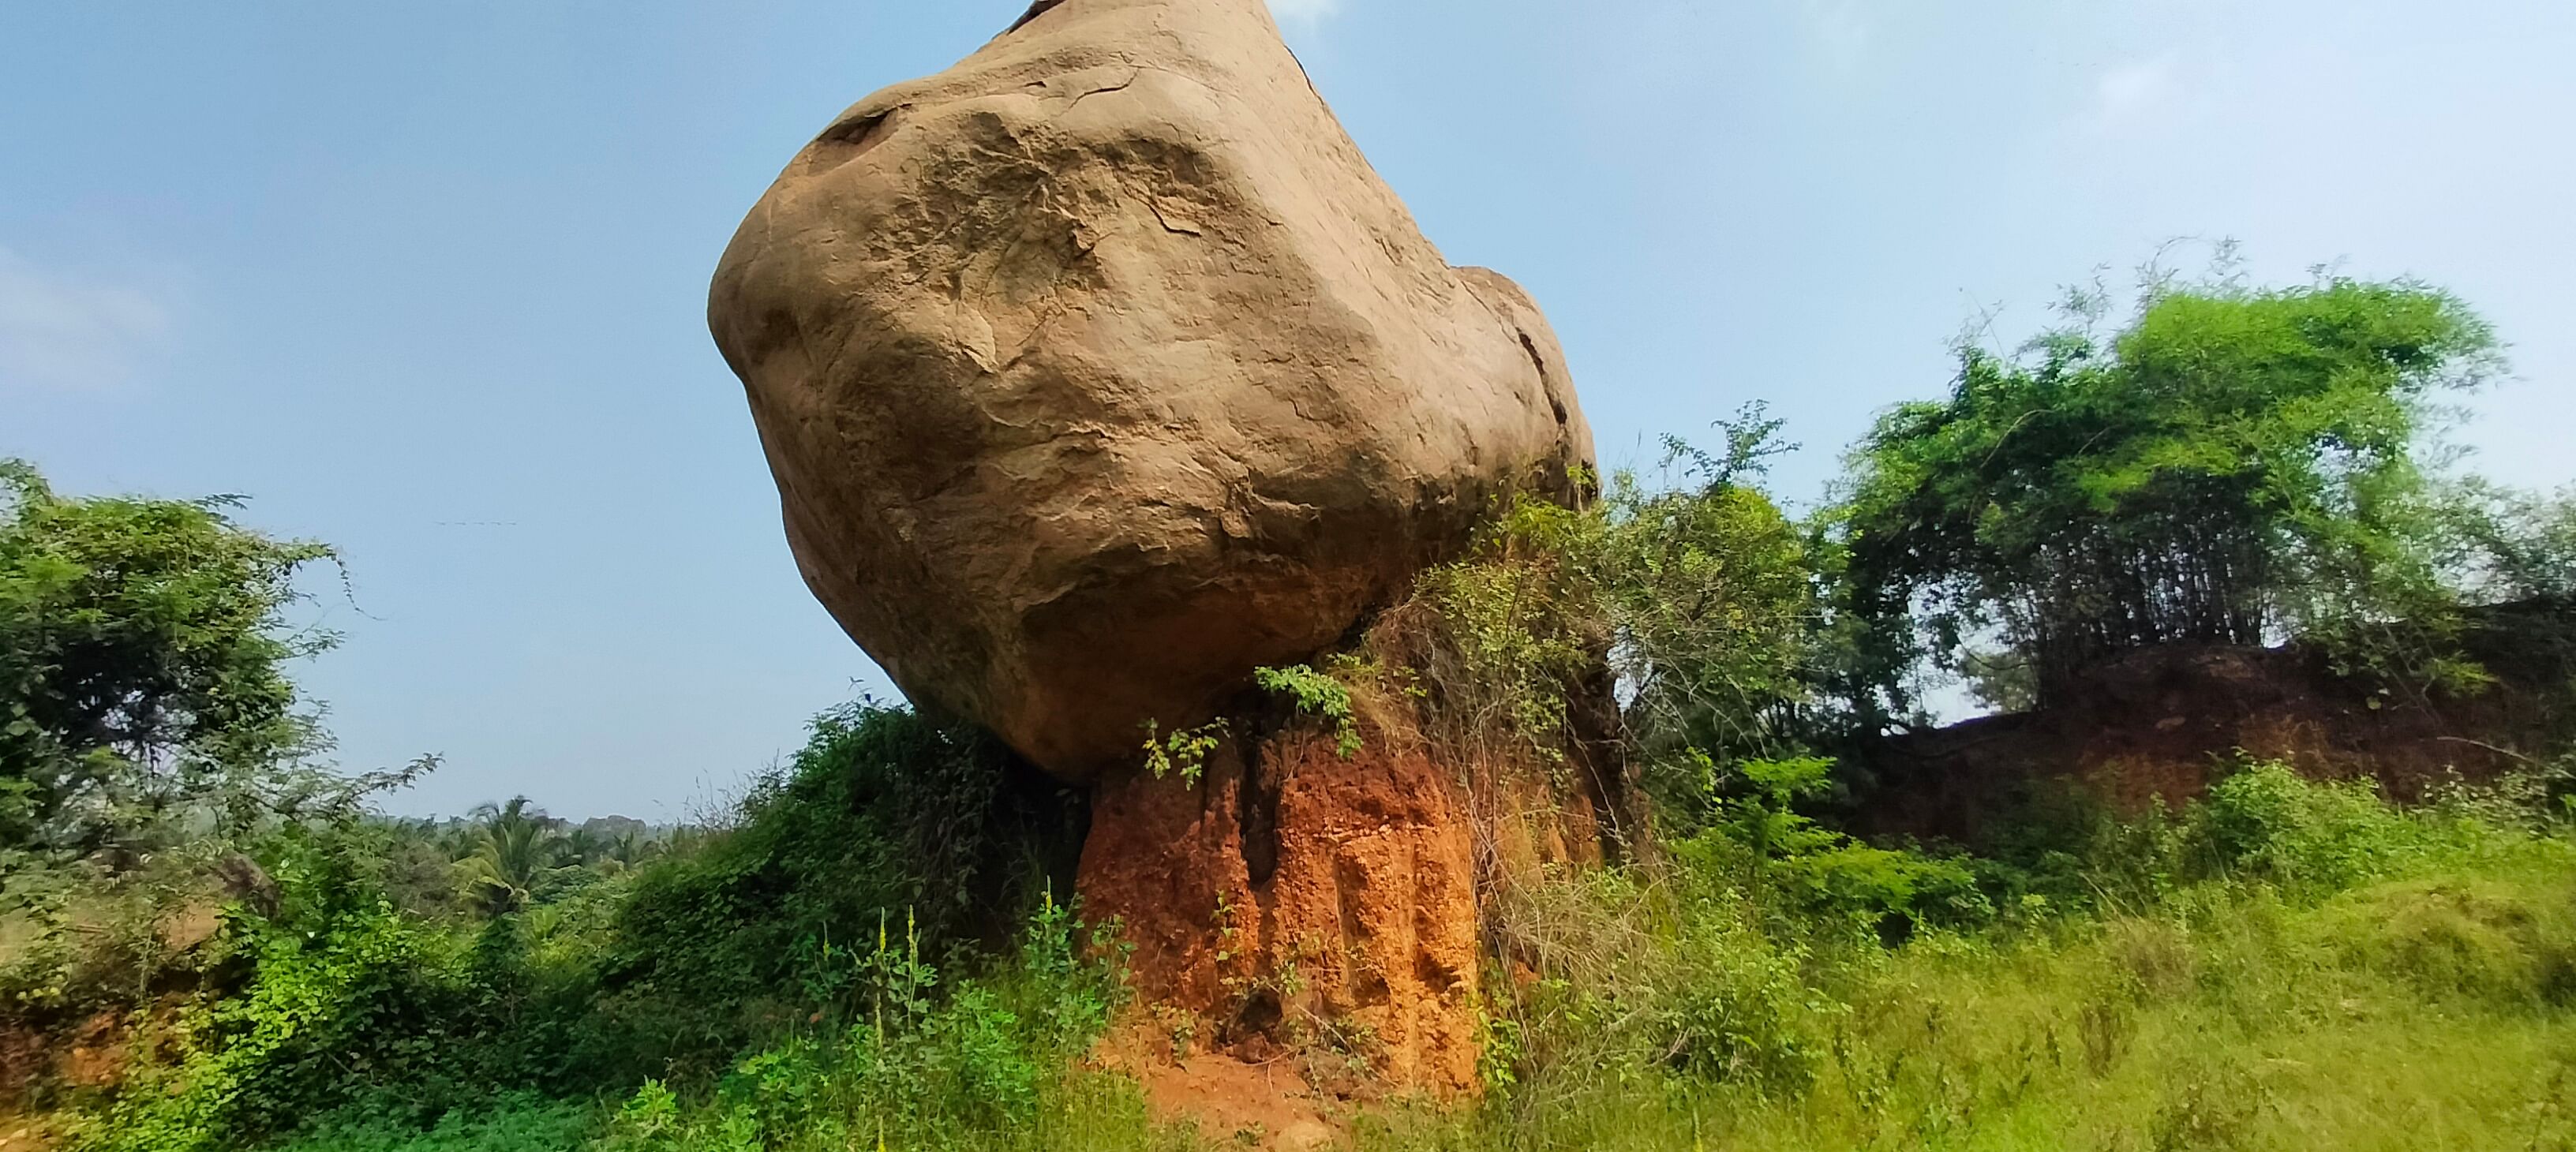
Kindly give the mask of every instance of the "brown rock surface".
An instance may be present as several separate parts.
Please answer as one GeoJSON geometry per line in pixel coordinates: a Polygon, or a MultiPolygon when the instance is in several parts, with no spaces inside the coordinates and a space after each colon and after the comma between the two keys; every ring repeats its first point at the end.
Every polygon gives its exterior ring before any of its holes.
{"type": "Polygon", "coordinates": [[[709,313],[716,341],[744,383],[781,493],[790,541],[811,589],[911,697],[981,721],[1045,769],[1081,781],[1134,754],[1144,720],[1179,726],[1207,717],[1258,665],[1294,662],[1331,645],[1370,609],[1400,597],[1418,568],[1456,553],[1491,499],[1516,486],[1570,496],[1570,465],[1590,463],[1591,442],[1553,336],[1528,296],[1499,274],[1449,267],[1350,141],[1281,41],[1262,0],[1069,0],[1044,5],[953,69],[863,99],[800,154],[745,221],[716,272],[709,313]]]}

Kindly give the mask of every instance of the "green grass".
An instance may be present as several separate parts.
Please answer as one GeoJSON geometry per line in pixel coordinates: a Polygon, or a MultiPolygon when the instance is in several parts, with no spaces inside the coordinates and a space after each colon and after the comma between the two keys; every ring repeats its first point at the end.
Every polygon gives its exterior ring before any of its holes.
{"type": "MultiPolygon", "coordinates": [[[[2301,903],[2269,883],[2221,878],[2182,887],[2148,911],[1919,938],[1900,949],[1810,955],[1798,1030],[1813,1060],[1804,1083],[1692,1075],[1637,1062],[1536,1068],[1521,1085],[1466,1109],[1385,1107],[1359,1121],[1354,1142],[1365,1152],[1576,1149],[1701,1150],[2261,1150],[2576,1149],[2576,844],[2540,839],[2496,844],[2406,875],[2301,903]]],[[[285,1146],[288,1152],[578,1152],[875,1148],[881,1113],[832,1106],[843,1072],[816,1065],[696,1102],[672,1100],[662,1108],[511,1100],[428,1131],[336,1125],[285,1146]],[[748,1118],[792,1104],[799,1122],[763,1130],[748,1118]]],[[[896,1116],[883,1132],[887,1149],[1101,1150],[1222,1148],[1152,1122],[1134,1085],[1104,1073],[1072,1072],[1048,1079],[1023,1122],[936,1133],[896,1116]]]]}
{"type": "Polygon", "coordinates": [[[1542,1078],[1543,1107],[1498,1100],[1476,1115],[1394,1114],[1364,1124],[1360,1147],[1376,1152],[1484,1149],[1796,1150],[2576,1149],[2576,847],[2544,839],[2416,877],[2373,884],[2305,907],[2286,904],[2270,885],[2216,882],[2185,890],[2149,914],[2069,921],[2051,931],[1927,938],[1892,954],[1818,1023],[1823,1055],[1804,1090],[1774,1092],[1635,1069],[1562,1069],[1542,1078]]]}
{"type": "MultiPolygon", "coordinates": [[[[809,1116],[791,1132],[765,1131],[757,1119],[758,1108],[696,1108],[652,1118],[638,1118],[637,1109],[513,1097],[471,1114],[452,1114],[430,1130],[354,1117],[322,1124],[310,1133],[273,1148],[273,1152],[691,1152],[831,1152],[876,1148],[880,1122],[888,1149],[967,1148],[997,1152],[1195,1152],[1205,1146],[1186,1127],[1155,1124],[1135,1084],[1105,1073],[1073,1072],[1050,1084],[1027,1122],[958,1139],[926,1136],[918,1123],[856,1111],[809,1116]]],[[[836,1086],[819,1077],[795,1094],[829,1096],[836,1086]]]]}
{"type": "MultiPolygon", "coordinates": [[[[1558,874],[1505,894],[1490,925],[1512,971],[1489,980],[1488,1094],[1473,1104],[1378,1103],[1353,1119],[1360,1152],[2047,1150],[2479,1149],[2576,1152],[2576,840],[2543,791],[2498,789],[2399,811],[2356,785],[2306,782],[2275,765],[2249,765],[2183,811],[2131,820],[2030,815],[2038,846],[1986,860],[1853,845],[1840,836],[1745,834],[1735,821],[1672,841],[1656,863],[1558,874]],[[1872,883],[1798,884],[1820,861],[1867,864],[1872,883]],[[1975,899],[1903,882],[1930,862],[1958,875],[1975,899]]],[[[504,1017],[526,950],[485,932],[469,958],[380,905],[330,913],[330,933],[271,935],[253,984],[214,1017],[260,1024],[73,1116],[72,1149],[231,1152],[726,1152],[1040,1152],[1230,1148],[1151,1118],[1139,1087],[1080,1060],[1125,996],[1065,906],[1044,899],[1011,949],[932,964],[908,923],[815,954],[817,1010],[701,1069],[671,1061],[670,1079],[560,1077],[552,1095],[512,1088],[547,1081],[519,1068],[546,1053],[541,1030],[621,1015],[636,1001],[604,998],[572,1015],[504,1017]],[[350,1060],[412,1072],[355,1088],[350,1060]],[[452,1003],[500,1004],[447,1021],[452,1003]]],[[[575,916],[552,929],[588,939],[599,925],[575,916]]],[[[1773,811],[1761,827],[1798,830],[1773,811]]]]}
{"type": "MultiPolygon", "coordinates": [[[[323,1123],[312,1132],[275,1147],[272,1152],[643,1152],[651,1149],[726,1150],[745,1149],[840,1150],[875,1147],[876,1129],[862,1117],[810,1125],[800,1131],[771,1139],[747,1126],[726,1124],[726,1116],[713,1113],[659,1131],[624,1123],[619,1108],[518,1097],[469,1114],[452,1114],[430,1129],[353,1117],[323,1123]]],[[[1153,1123],[1134,1084],[1104,1073],[1072,1076],[1050,1090],[1044,1106],[1022,1130],[987,1133],[964,1144],[941,1145],[1018,1152],[1193,1152],[1203,1146],[1185,1128],[1153,1123]]],[[[918,1131],[890,1121],[886,1134],[888,1148],[923,1148],[918,1131]]]]}

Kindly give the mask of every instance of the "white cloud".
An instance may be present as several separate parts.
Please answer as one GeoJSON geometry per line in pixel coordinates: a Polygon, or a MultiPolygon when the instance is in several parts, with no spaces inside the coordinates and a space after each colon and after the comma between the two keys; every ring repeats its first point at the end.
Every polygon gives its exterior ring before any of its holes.
{"type": "Polygon", "coordinates": [[[2170,54],[2118,65],[2103,73],[2097,81],[2092,120],[2097,127],[2107,128],[2130,122],[2151,114],[2169,104],[2179,93],[2175,60],[2170,54]]]}
{"type": "Polygon", "coordinates": [[[113,387],[128,380],[142,359],[158,349],[170,326],[169,310],[151,295],[132,288],[76,282],[42,269],[6,248],[0,248],[0,390],[39,388],[74,390],[113,387]]]}
{"type": "Polygon", "coordinates": [[[1284,21],[1299,21],[1312,23],[1337,13],[1341,5],[1339,0],[1269,0],[1274,15],[1284,21]]]}

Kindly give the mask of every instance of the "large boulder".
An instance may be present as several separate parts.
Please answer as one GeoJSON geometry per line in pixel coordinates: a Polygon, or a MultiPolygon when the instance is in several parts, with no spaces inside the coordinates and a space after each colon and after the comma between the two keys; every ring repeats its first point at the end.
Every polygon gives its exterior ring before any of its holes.
{"type": "Polygon", "coordinates": [[[744,222],[715,274],[709,316],[717,343],[746,387],[807,584],[913,699],[980,721],[1050,773],[1078,782],[1135,753],[1142,725],[1203,720],[1260,665],[1296,662],[1332,645],[1427,566],[1457,554],[1493,501],[1516,489],[1572,500],[1591,462],[1591,441],[1555,338],[1531,298],[1500,274],[1448,266],[1310,86],[1260,0],[1050,0],[951,70],[879,91],[848,110],[797,156],[744,222]]]}

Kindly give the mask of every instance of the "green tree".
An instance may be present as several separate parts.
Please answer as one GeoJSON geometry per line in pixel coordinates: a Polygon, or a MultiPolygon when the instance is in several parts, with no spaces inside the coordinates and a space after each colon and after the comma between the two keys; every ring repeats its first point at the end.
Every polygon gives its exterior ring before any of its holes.
{"type": "Polygon", "coordinates": [[[2436,509],[2421,462],[2427,431],[2440,423],[2439,397],[2481,384],[2501,365],[2491,329],[2451,294],[2410,281],[2378,283],[2328,276],[2301,287],[2258,291],[2233,282],[2150,285],[2130,326],[2104,341],[2093,333],[2109,304],[2098,291],[2071,294],[2070,325],[2044,334],[2010,357],[1963,344],[1951,396],[1887,413],[1850,454],[1852,479],[1834,518],[1842,565],[1839,607],[1861,628],[1856,688],[1902,705],[1901,675],[1923,655],[1956,669],[1972,643],[1999,641],[2028,671],[2041,701],[2058,695],[2078,670],[2122,650],[2169,643],[2263,644],[2293,634],[2319,639],[2381,667],[2426,667],[2423,637],[2401,626],[2437,620],[2443,604],[2436,509]]]}
{"type": "Polygon", "coordinates": [[[475,829],[471,852],[458,865],[475,905],[488,914],[499,916],[526,906],[567,862],[570,846],[559,821],[532,806],[527,796],[518,796],[503,805],[482,804],[472,815],[475,829]]]}
{"type": "Polygon", "coordinates": [[[2549,495],[2515,491],[2474,479],[2459,486],[2451,509],[2464,553],[2457,561],[2465,570],[2462,580],[2478,598],[2491,602],[2532,601],[2563,609],[2576,604],[2576,488],[2549,495]]]}
{"type": "Polygon", "coordinates": [[[1616,698],[1623,707],[1615,719],[1642,760],[1644,783],[1666,818],[1694,828],[1702,817],[1699,762],[1799,754],[1816,743],[1820,726],[1813,707],[1821,612],[1810,533],[1782,511],[1758,485],[1767,459],[1789,449],[1776,441],[1780,426],[1757,403],[1719,425],[1725,445],[1713,453],[1667,438],[1668,483],[1652,484],[1624,471],[1587,508],[1524,497],[1504,507],[1467,558],[1425,573],[1423,599],[1438,618],[1438,628],[1397,632],[1438,638],[1393,656],[1418,672],[1463,739],[1511,732],[1542,757],[1601,736],[1576,721],[1583,702],[1616,698]],[[1616,686],[1594,679],[1607,671],[1616,686]]]}
{"type": "Polygon", "coordinates": [[[299,715],[285,662],[330,648],[333,634],[290,628],[285,612],[298,598],[294,578],[305,566],[333,558],[320,543],[278,540],[233,523],[226,514],[239,500],[220,496],[191,501],[61,497],[25,462],[0,460],[0,847],[48,846],[91,851],[134,823],[216,795],[227,781],[292,758],[319,740],[308,719],[299,715]]]}
{"type": "Polygon", "coordinates": [[[605,851],[605,860],[621,869],[630,869],[650,859],[657,849],[657,845],[645,839],[641,831],[631,828],[617,834],[609,843],[605,851]]]}
{"type": "Polygon", "coordinates": [[[1820,608],[1813,576],[1816,562],[1808,535],[1759,486],[1769,458],[1795,449],[1778,441],[1781,425],[1757,402],[1718,426],[1726,445],[1715,454],[1667,436],[1667,465],[1681,465],[1683,484],[1652,490],[1623,474],[1602,504],[1604,598],[1617,633],[1612,655],[1625,686],[1627,726],[1650,755],[1662,756],[1687,746],[1730,758],[1786,755],[1806,746],[1814,735],[1806,709],[1820,608]]]}
{"type": "Polygon", "coordinates": [[[563,831],[561,854],[566,863],[585,866],[595,865],[605,860],[610,844],[609,838],[591,827],[576,826],[563,831]]]}

